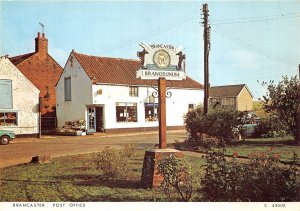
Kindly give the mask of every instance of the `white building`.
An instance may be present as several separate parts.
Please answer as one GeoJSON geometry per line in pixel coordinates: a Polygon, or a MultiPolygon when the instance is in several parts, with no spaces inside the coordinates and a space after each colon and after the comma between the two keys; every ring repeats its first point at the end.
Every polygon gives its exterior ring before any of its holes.
{"type": "Polygon", "coordinates": [[[34,86],[10,61],[7,57],[0,57],[0,129],[6,130],[10,130],[14,131],[16,135],[32,135],[36,136],[38,133],[38,123],[39,111],[38,107],[39,103],[39,89],[34,86]]]}
{"type": "MultiPolygon", "coordinates": [[[[69,56],[62,74],[57,84],[56,89],[57,115],[58,127],[62,127],[66,121],[86,120],[86,128],[88,132],[98,132],[102,131],[107,132],[140,131],[153,130],[157,129],[158,125],[157,111],[158,109],[158,99],[153,97],[152,94],[155,90],[152,86],[157,87],[157,80],[142,80],[136,78],[136,73],[141,65],[140,61],[136,60],[99,57],[86,55],[77,53],[72,51],[69,56]]],[[[167,86],[172,95],[166,102],[167,112],[167,127],[170,129],[184,128],[184,114],[191,108],[203,102],[203,86],[187,76],[187,80],[167,82],[167,86]]]]}

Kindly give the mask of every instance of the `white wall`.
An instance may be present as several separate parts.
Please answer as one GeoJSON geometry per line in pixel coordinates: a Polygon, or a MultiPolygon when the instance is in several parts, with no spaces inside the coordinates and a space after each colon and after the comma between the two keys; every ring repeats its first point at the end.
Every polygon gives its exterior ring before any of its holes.
{"type": "Polygon", "coordinates": [[[0,130],[5,129],[14,131],[17,135],[24,134],[38,134],[38,116],[39,91],[17,68],[10,62],[8,58],[2,57],[0,59],[0,79],[8,79],[12,80],[13,104],[13,109],[0,109],[0,111],[16,111],[18,116],[18,126],[0,126],[0,130]]]}
{"type": "Polygon", "coordinates": [[[65,121],[86,120],[86,105],[92,104],[92,83],[90,79],[85,72],[78,61],[76,60],[75,56],[71,53],[68,60],[61,77],[60,78],[56,87],[56,107],[58,127],[62,127],[65,123],[65,121]],[[70,77],[71,77],[71,101],[65,101],[64,94],[64,79],[70,77]],[[72,62],[71,62],[70,58],[73,57],[72,62]]]}
{"type": "MultiPolygon", "coordinates": [[[[154,122],[145,122],[145,112],[144,103],[147,102],[148,96],[151,95],[154,89],[150,87],[139,87],[139,97],[129,97],[129,86],[96,85],[93,85],[93,104],[104,105],[104,129],[121,128],[148,127],[158,126],[158,121],[154,122]],[[137,103],[138,117],[138,122],[130,122],[126,123],[116,122],[116,102],[129,103],[137,103]],[[98,96],[97,91],[101,89],[103,94],[98,96]]],[[[172,97],[167,99],[167,105],[166,103],[167,111],[167,126],[180,126],[184,125],[184,116],[188,110],[188,104],[199,104],[203,102],[203,90],[181,89],[169,89],[172,93],[172,97]]],[[[156,98],[156,103],[158,100],[156,98]]]]}

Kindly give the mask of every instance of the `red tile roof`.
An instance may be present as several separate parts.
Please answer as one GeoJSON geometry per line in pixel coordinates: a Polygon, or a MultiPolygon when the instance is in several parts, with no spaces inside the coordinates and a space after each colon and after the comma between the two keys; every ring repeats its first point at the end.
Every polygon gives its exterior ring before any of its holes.
{"type": "MultiPolygon", "coordinates": [[[[115,58],[101,57],[86,55],[75,52],[73,52],[74,55],[84,69],[88,75],[93,81],[93,83],[112,84],[138,85],[142,85],[151,86],[151,80],[142,80],[136,78],[136,72],[140,67],[141,65],[139,60],[125,59],[115,58]]],[[[186,80],[176,81],[172,81],[173,87],[180,88],[186,88],[203,89],[203,85],[188,77],[187,76],[186,80]]]]}
{"type": "Polygon", "coordinates": [[[11,62],[15,65],[16,65],[22,62],[30,57],[36,53],[34,52],[32,53],[31,53],[20,55],[13,57],[9,58],[11,62]]]}
{"type": "Polygon", "coordinates": [[[252,97],[252,95],[246,85],[247,84],[239,84],[237,85],[232,85],[218,86],[210,87],[209,93],[209,97],[215,98],[232,97],[237,97],[244,87],[246,86],[246,87],[250,94],[252,97]]]}

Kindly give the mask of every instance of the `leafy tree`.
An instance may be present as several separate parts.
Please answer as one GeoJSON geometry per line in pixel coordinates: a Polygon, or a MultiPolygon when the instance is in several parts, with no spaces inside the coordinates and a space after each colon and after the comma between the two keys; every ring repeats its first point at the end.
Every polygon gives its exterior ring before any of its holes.
{"type": "MultiPolygon", "coordinates": [[[[263,96],[263,107],[266,112],[279,118],[282,122],[284,124],[288,127],[293,136],[296,138],[299,132],[300,132],[297,128],[297,118],[298,114],[297,112],[299,105],[298,94],[299,96],[300,88],[299,81],[296,76],[289,78],[287,76],[283,76],[282,80],[276,85],[273,80],[268,83],[266,82],[261,83],[263,86],[267,86],[267,92],[265,96],[263,96]]],[[[300,140],[297,140],[297,143],[300,144],[300,140]]]]}

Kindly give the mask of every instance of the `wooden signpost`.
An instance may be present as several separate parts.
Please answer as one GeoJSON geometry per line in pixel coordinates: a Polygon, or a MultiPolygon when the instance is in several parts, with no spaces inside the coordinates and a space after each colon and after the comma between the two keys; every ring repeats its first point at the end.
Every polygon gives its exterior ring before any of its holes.
{"type": "Polygon", "coordinates": [[[166,137],[166,79],[164,78],[160,78],[158,79],[159,101],[159,147],[160,149],[164,149],[167,148],[166,137]]]}
{"type": "Polygon", "coordinates": [[[142,186],[146,188],[157,188],[163,180],[163,177],[158,172],[157,166],[159,161],[165,157],[172,155],[182,156],[181,152],[177,150],[167,148],[166,125],[166,98],[171,96],[167,96],[167,92],[166,85],[166,80],[180,80],[185,79],[185,72],[182,67],[183,67],[182,63],[185,59],[185,56],[180,49],[170,45],[157,44],[149,45],[142,43],[139,45],[144,48],[143,51],[138,52],[138,56],[141,60],[141,69],[137,71],[137,77],[146,80],[158,80],[158,90],[154,87],[152,88],[158,92],[159,114],[159,149],[146,150],[145,153],[141,181],[142,186]]]}

